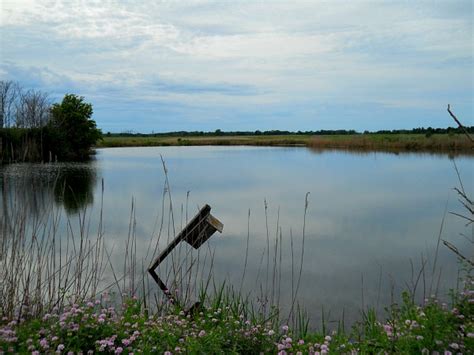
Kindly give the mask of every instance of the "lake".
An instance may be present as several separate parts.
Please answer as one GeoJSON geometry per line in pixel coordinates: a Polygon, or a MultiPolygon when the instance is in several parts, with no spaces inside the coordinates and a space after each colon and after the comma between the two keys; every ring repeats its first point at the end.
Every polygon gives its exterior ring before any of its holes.
{"type": "MultiPolygon", "coordinates": [[[[205,147],[160,147],[99,149],[93,160],[87,163],[13,164],[0,167],[3,213],[10,208],[13,199],[26,207],[29,214],[39,216],[51,206],[62,215],[59,227],[66,235],[82,225],[93,235],[97,233],[101,211],[103,233],[115,272],[123,273],[123,261],[130,256],[124,251],[132,237],[136,265],[148,266],[160,234],[158,252],[205,203],[212,207],[212,214],[224,224],[223,234],[216,233],[199,251],[184,246],[172,254],[172,262],[164,266],[161,272],[171,280],[179,273],[182,288],[188,281],[197,284],[210,273],[216,285],[223,283],[251,297],[257,304],[272,302],[287,312],[297,289],[297,301],[307,312],[313,327],[319,326],[324,311],[326,321],[344,320],[349,324],[360,318],[361,309],[374,306],[382,316],[384,307],[399,299],[402,290],[413,287],[423,264],[417,288],[417,299],[421,300],[435,292],[446,300],[449,288],[456,287],[459,265],[456,256],[441,243],[436,268],[433,273],[434,256],[443,219],[442,236],[470,257],[473,245],[459,233],[472,237],[472,230],[458,217],[448,212],[464,213],[453,188],[459,184],[454,164],[458,167],[466,191],[473,196],[474,160],[471,156],[451,158],[446,155],[371,153],[358,153],[339,151],[313,151],[307,148],[285,147],[205,147]],[[184,271],[200,252],[202,270],[189,275],[184,271]],[[165,174],[161,158],[166,166],[170,186],[166,188],[165,174]],[[172,197],[172,215],[167,193],[172,197]],[[188,265],[179,270],[172,265],[188,265]]],[[[103,274],[104,284],[113,283],[112,273],[110,269],[103,274]]]]}

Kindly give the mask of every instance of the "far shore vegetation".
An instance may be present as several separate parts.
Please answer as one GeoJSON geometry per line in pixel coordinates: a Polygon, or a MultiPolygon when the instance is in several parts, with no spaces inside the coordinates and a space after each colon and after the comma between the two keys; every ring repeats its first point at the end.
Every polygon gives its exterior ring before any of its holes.
{"type": "Polygon", "coordinates": [[[196,131],[192,132],[183,131],[177,132],[143,134],[130,132],[120,133],[108,133],[103,136],[92,117],[93,109],[91,104],[86,102],[84,97],[72,94],[66,94],[61,103],[52,103],[47,93],[36,90],[24,90],[19,83],[12,81],[0,81],[0,163],[23,162],[44,162],[85,160],[93,153],[92,148],[155,146],[196,146],[209,145],[232,146],[304,146],[316,150],[337,149],[361,151],[414,152],[427,152],[474,155],[474,144],[470,135],[474,133],[474,126],[452,128],[417,128],[409,130],[385,130],[373,132],[358,132],[354,130],[334,130],[300,131],[294,132],[277,130],[265,131],[234,131],[226,132],[219,129],[211,132],[196,131]]]}
{"type": "MultiPolygon", "coordinates": [[[[99,141],[97,147],[103,148],[109,147],[178,146],[230,145],[257,146],[305,146],[316,149],[337,149],[369,151],[410,152],[439,152],[469,154],[474,154],[474,146],[460,128],[433,128],[429,127],[410,130],[402,130],[367,132],[360,133],[353,130],[329,130],[298,132],[279,131],[231,132],[225,132],[218,130],[211,132],[176,132],[147,134],[133,133],[108,133],[104,135],[103,140],[99,141]]],[[[470,135],[474,132],[474,126],[466,128],[470,135]]]]}

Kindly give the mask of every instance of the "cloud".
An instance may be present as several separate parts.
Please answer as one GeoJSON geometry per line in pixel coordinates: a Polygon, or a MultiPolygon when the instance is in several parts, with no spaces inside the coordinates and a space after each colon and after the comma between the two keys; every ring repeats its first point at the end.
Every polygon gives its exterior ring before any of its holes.
{"type": "MultiPolygon", "coordinates": [[[[343,113],[351,117],[352,126],[361,129],[378,129],[395,123],[391,115],[405,116],[409,108],[422,117],[415,122],[433,126],[432,120],[442,123],[441,116],[444,112],[444,101],[448,100],[457,107],[461,116],[470,116],[472,112],[472,4],[468,1],[432,3],[340,2],[285,2],[261,3],[239,2],[227,3],[207,1],[176,3],[144,1],[139,3],[107,1],[2,1],[2,16],[0,28],[1,64],[29,74],[18,77],[25,83],[38,81],[51,91],[78,90],[92,97],[103,113],[106,107],[129,110],[123,102],[144,102],[152,113],[164,105],[176,105],[167,115],[180,114],[175,117],[180,127],[193,126],[197,118],[207,122],[221,119],[223,129],[244,129],[260,125],[259,129],[286,128],[311,124],[313,129],[321,127],[346,128],[347,119],[335,115],[343,113]],[[371,118],[362,108],[378,106],[383,117],[371,118]],[[315,115],[326,107],[335,108],[323,115],[315,115]]],[[[143,111],[143,123],[153,119],[143,111]]],[[[111,118],[104,118],[105,126],[111,118]]]]}

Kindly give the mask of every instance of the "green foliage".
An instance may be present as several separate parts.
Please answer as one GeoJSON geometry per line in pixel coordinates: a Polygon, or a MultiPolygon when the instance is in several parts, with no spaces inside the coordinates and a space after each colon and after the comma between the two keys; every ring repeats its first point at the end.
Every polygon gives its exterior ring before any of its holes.
{"type": "Polygon", "coordinates": [[[402,305],[392,305],[388,310],[388,318],[382,323],[373,310],[365,313],[361,322],[355,325],[350,333],[346,333],[341,329],[331,332],[294,331],[285,325],[281,326],[252,311],[249,301],[232,292],[225,292],[223,288],[217,289],[215,297],[207,300],[207,306],[192,314],[187,314],[178,306],[164,306],[165,313],[151,315],[137,298],[126,299],[117,311],[108,301],[106,297],[81,304],[75,304],[44,314],[41,319],[21,319],[19,323],[6,319],[0,320],[0,352],[24,353],[37,351],[42,353],[69,352],[142,353],[188,353],[192,354],[223,353],[227,354],[282,353],[304,354],[317,352],[343,354],[357,353],[364,354],[394,353],[400,354],[444,352],[467,353],[474,348],[474,295],[472,282],[468,278],[467,288],[455,297],[455,302],[451,307],[434,299],[426,300],[423,306],[416,305],[408,293],[404,293],[402,305]]]}
{"type": "Polygon", "coordinates": [[[54,149],[60,160],[81,160],[87,158],[90,153],[90,149],[98,140],[102,138],[102,133],[96,126],[95,121],[91,119],[93,111],[92,104],[84,102],[84,98],[73,94],[67,94],[59,104],[54,104],[51,109],[51,118],[48,125],[50,137],[50,141],[54,144],[54,149]]]}

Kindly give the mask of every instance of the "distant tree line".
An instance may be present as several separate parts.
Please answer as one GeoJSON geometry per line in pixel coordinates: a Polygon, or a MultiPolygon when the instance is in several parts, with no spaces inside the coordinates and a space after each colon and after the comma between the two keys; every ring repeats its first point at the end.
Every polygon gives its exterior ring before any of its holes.
{"type": "MultiPolygon", "coordinates": [[[[106,136],[115,136],[156,137],[164,136],[169,137],[204,136],[233,136],[284,135],[350,135],[373,134],[424,134],[428,136],[434,134],[461,134],[463,133],[462,129],[458,127],[454,128],[453,127],[443,128],[422,127],[409,130],[405,129],[369,131],[359,132],[355,130],[328,130],[306,131],[297,131],[275,130],[262,131],[258,130],[254,131],[223,131],[219,129],[214,131],[179,131],[160,133],[137,133],[129,131],[118,133],[112,133],[108,132],[106,136]]],[[[474,126],[464,128],[470,133],[474,133],[474,126]]]]}
{"type": "Polygon", "coordinates": [[[91,152],[90,148],[101,136],[101,131],[96,127],[96,123],[91,118],[93,111],[91,104],[84,102],[84,98],[71,94],[66,94],[61,103],[53,103],[48,94],[38,90],[25,90],[18,82],[1,80],[0,85],[0,162],[70,160],[82,160],[87,158],[91,152]]]}

